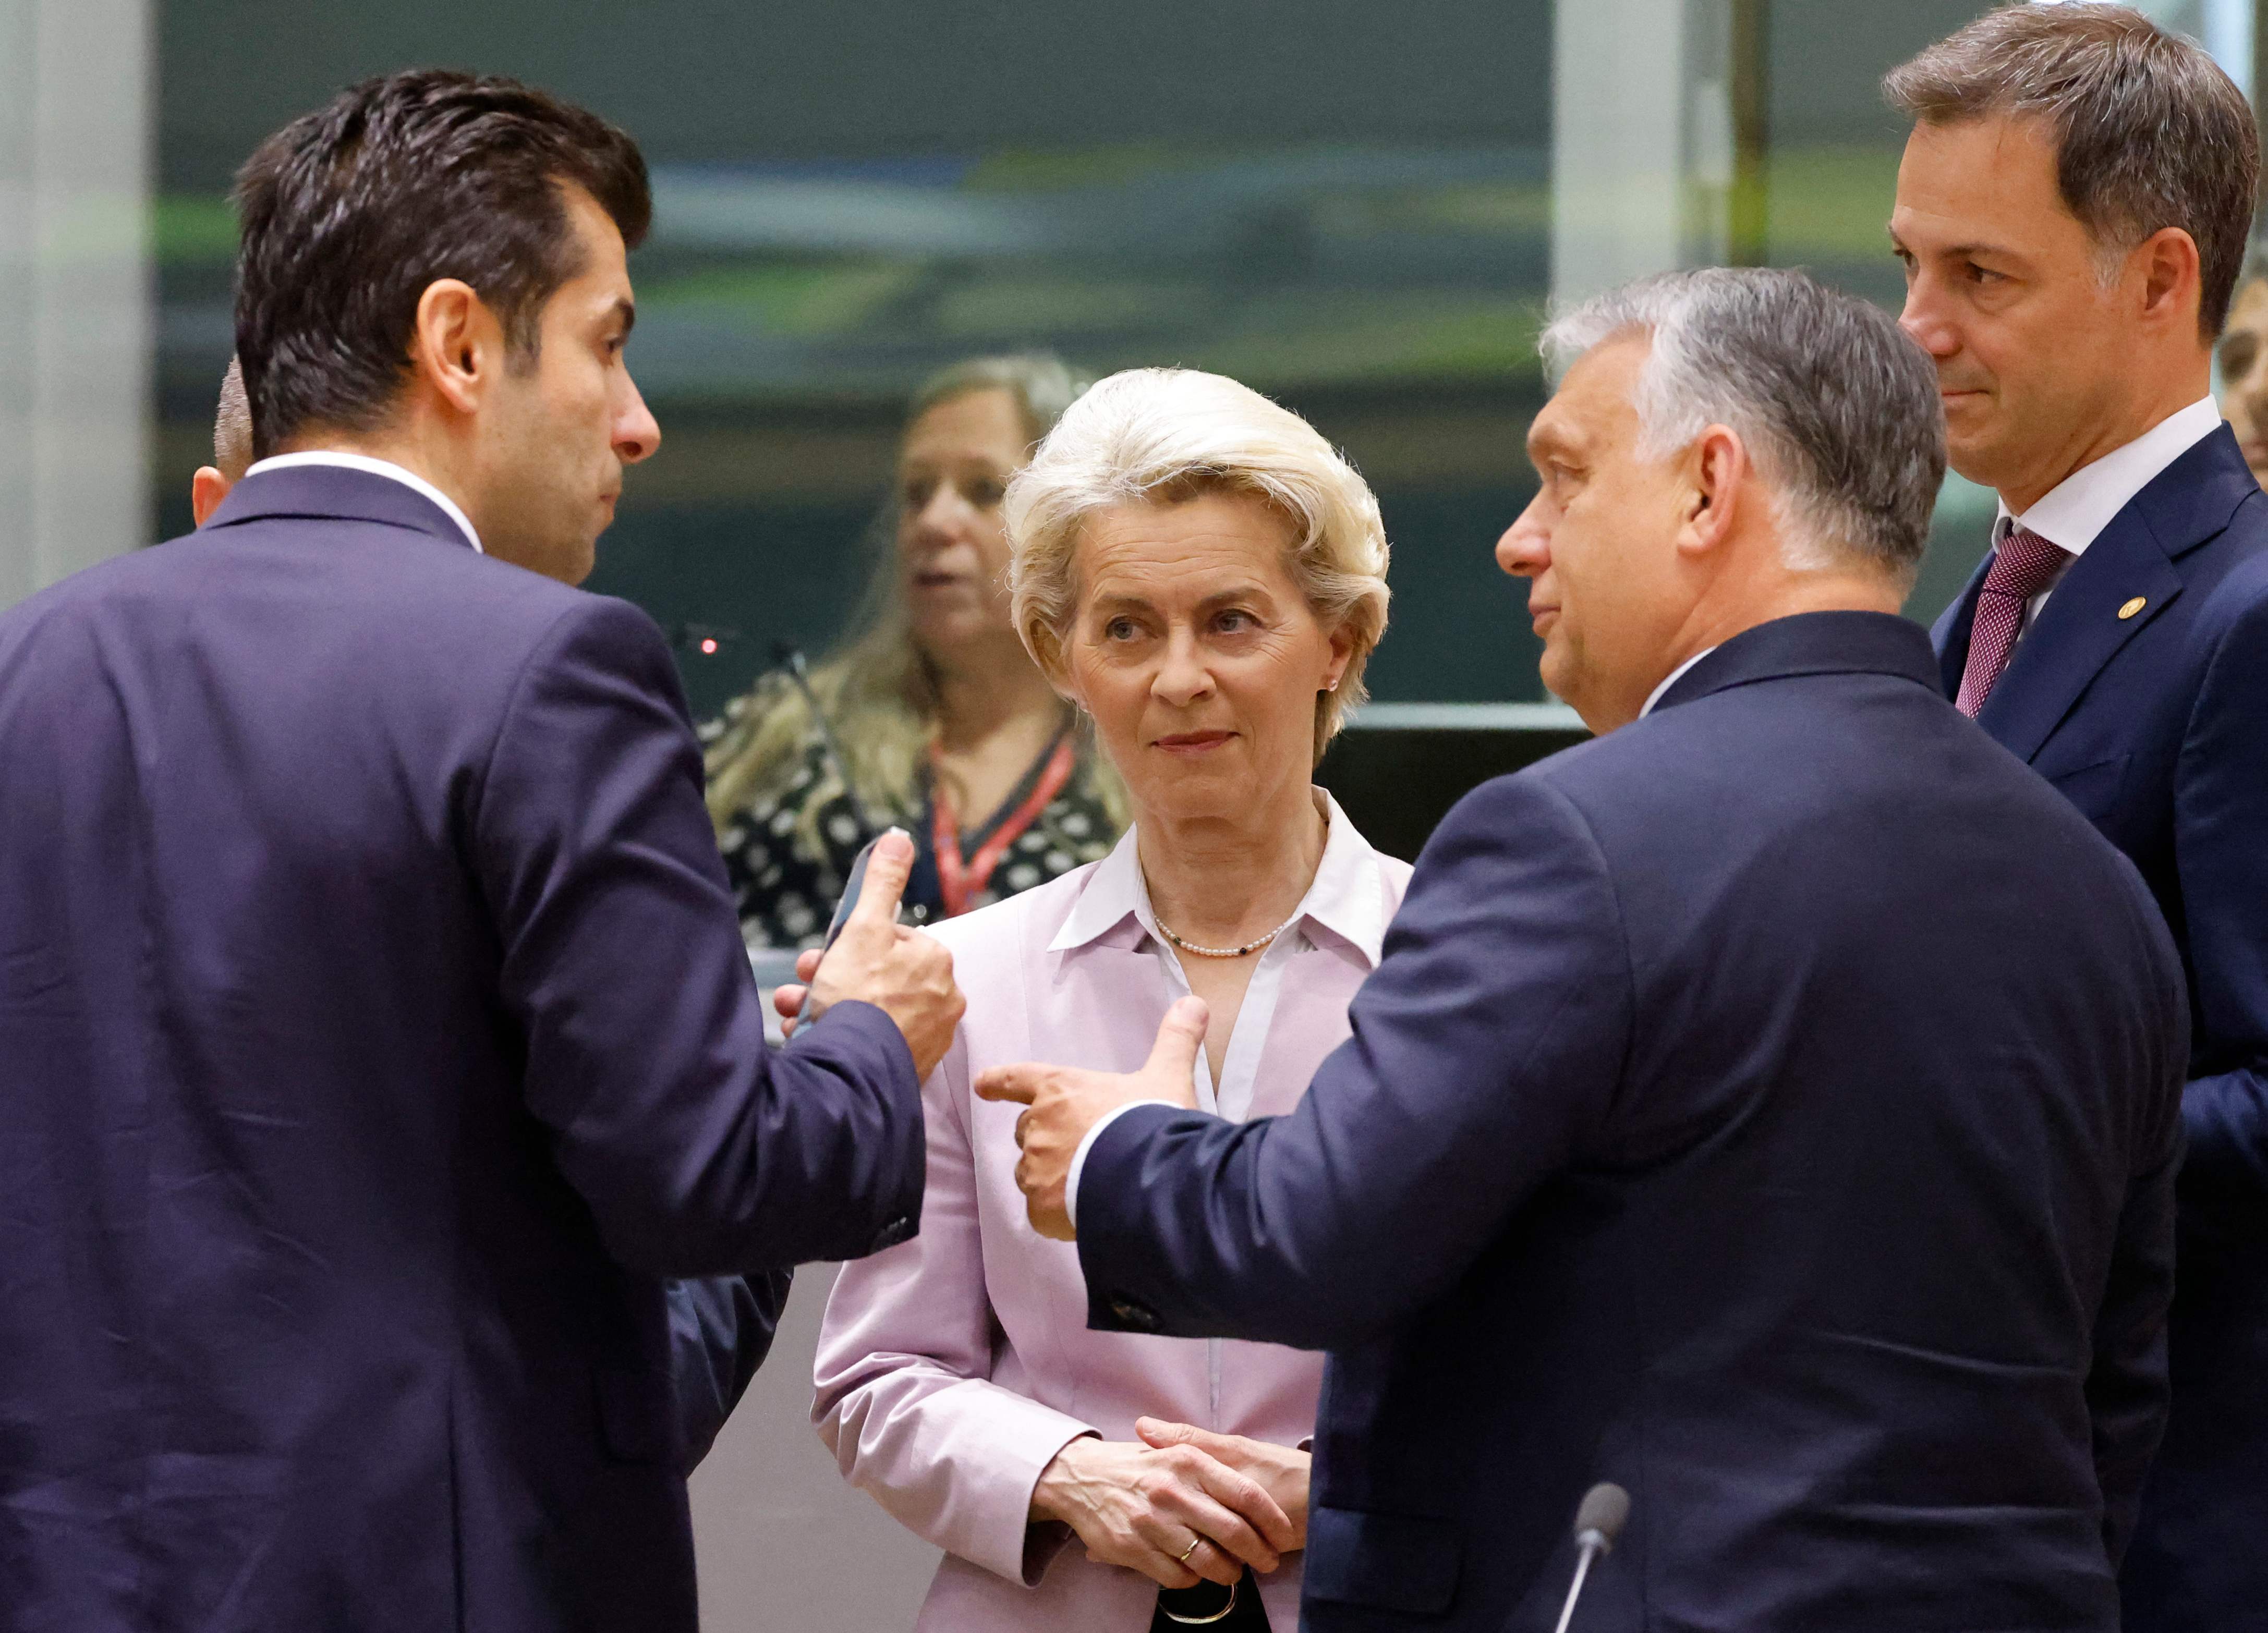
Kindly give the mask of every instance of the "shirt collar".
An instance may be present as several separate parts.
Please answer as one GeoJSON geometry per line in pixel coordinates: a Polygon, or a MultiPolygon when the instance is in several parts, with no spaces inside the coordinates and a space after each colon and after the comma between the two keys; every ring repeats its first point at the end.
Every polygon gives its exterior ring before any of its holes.
{"type": "MultiPolygon", "coordinates": [[[[1373,968],[1381,958],[1386,915],[1377,855],[1327,791],[1319,790],[1329,826],[1325,848],[1314,879],[1292,924],[1294,930],[1322,930],[1353,947],[1373,968]]],[[[1095,864],[1065,921],[1048,947],[1050,952],[1068,951],[1106,941],[1130,949],[1147,938],[1163,945],[1139,864],[1136,832],[1131,827],[1108,855],[1095,864]]]]}
{"type": "Polygon", "coordinates": [[[1650,714],[1660,699],[1679,679],[1718,648],[1713,644],[1693,654],[1673,669],[1650,693],[1639,712],[1640,719],[1650,714]]]}
{"type": "Polygon", "coordinates": [[[2003,500],[1994,530],[1995,545],[2004,537],[2011,520],[2076,556],[2083,552],[2112,520],[2144,489],[2179,457],[2218,428],[2222,420],[2216,401],[2209,395],[2167,417],[2143,435],[2073,473],[2021,516],[2013,515],[2003,500]]]}
{"type": "Polygon", "coordinates": [[[406,485],[438,506],[455,523],[476,553],[486,553],[478,534],[460,506],[438,487],[411,471],[392,461],[348,452],[328,450],[313,450],[271,456],[252,464],[244,474],[247,476],[261,472],[313,466],[338,467],[391,479],[406,485]]]}

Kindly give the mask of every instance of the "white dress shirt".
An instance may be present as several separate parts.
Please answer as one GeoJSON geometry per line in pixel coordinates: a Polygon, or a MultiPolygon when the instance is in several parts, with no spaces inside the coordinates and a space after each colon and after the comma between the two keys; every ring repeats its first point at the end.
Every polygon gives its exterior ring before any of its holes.
{"type": "Polygon", "coordinates": [[[313,450],[272,456],[253,463],[245,473],[247,477],[267,471],[313,466],[330,466],[356,470],[400,482],[434,503],[455,523],[475,552],[485,553],[477,533],[460,506],[435,485],[398,464],[374,457],[340,451],[313,450]]]}
{"type": "Polygon", "coordinates": [[[1641,709],[1639,717],[1643,718],[1653,711],[1656,705],[1670,688],[1689,671],[1716,650],[1713,644],[1694,654],[1675,666],[1651,692],[1641,709]]]}
{"type": "MultiPolygon", "coordinates": [[[[2142,489],[2222,423],[2217,403],[2210,395],[2169,416],[2140,437],[2073,473],[2021,517],[2013,516],[2003,501],[1999,505],[1991,542],[1997,550],[2012,526],[2021,526],[2066,551],[2073,562],[2142,489]]],[[[1651,693],[1639,714],[1643,718],[1684,673],[1716,649],[1712,646],[1693,655],[1673,670],[1651,693]]],[[[2027,602],[2026,628],[2034,621],[2055,586],[2051,584],[2027,602]]]]}
{"type": "MultiPolygon", "coordinates": [[[[2170,416],[2139,437],[2073,473],[2019,517],[2000,502],[1992,541],[1997,549],[2012,526],[2017,525],[2061,548],[2075,561],[2123,509],[2149,483],[2222,423],[2217,402],[2209,395],[2170,416]]],[[[2057,585],[2051,584],[2028,601],[2024,626],[2028,630],[2057,585]]]]}
{"type": "MultiPolygon", "coordinates": [[[[1220,1083],[1213,1084],[1207,1051],[1198,1050],[1192,1074],[1198,1110],[1233,1122],[1243,1122],[1249,1113],[1259,1056],[1270,1030],[1286,963],[1310,943],[1305,930],[1312,921],[1360,947],[1373,967],[1381,955],[1386,925],[1373,854],[1329,793],[1317,789],[1329,828],[1317,872],[1290,925],[1258,956],[1224,1056],[1220,1083]]],[[[1130,828],[1109,856],[1101,861],[1081,899],[1050,945],[1050,952],[1086,945],[1133,914],[1146,933],[1143,947],[1157,959],[1176,998],[1191,990],[1179,957],[1160,932],[1138,859],[1136,834],[1130,828]]],[[[1144,1100],[1113,1108],[1091,1126],[1075,1151],[1066,1179],[1065,1208],[1075,1229],[1077,1189],[1088,1151],[1108,1123],[1136,1105],[1169,1103],[1144,1100]]]]}

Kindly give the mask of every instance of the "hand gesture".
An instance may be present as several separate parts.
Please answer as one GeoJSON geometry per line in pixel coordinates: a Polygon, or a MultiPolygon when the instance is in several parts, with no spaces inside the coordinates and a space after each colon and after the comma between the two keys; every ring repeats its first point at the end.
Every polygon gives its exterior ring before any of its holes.
{"type": "Polygon", "coordinates": [[[1188,1588],[1203,1578],[1226,1585],[1236,1584],[1246,1564],[1262,1574],[1277,1569],[1281,1555],[1297,1545],[1292,1523],[1262,1483],[1189,1444],[1160,1447],[1083,1437],[1066,1445],[1042,1473],[1031,1498],[1030,1518],[1067,1524],[1086,1545],[1090,1559],[1137,1570],[1167,1588],[1188,1588]]]}
{"type": "Polygon", "coordinates": [[[1198,1049],[1203,1046],[1209,1012],[1202,999],[1188,996],[1174,1002],[1161,1023],[1151,1057],[1137,1073],[1113,1074],[1031,1063],[990,1068],[978,1075],[974,1092],[982,1100],[1021,1103],[1027,1107],[1015,1124],[1020,1155],[1015,1179],[1027,1199],[1027,1216],[1040,1235],[1064,1240],[1074,1239],[1065,1191],[1070,1166],[1087,1130],[1108,1111],[1132,1101],[1155,1100],[1195,1109],[1193,1071],[1198,1049]]]}
{"type": "Polygon", "coordinates": [[[943,1057],[966,1005],[954,979],[951,955],[934,938],[897,923],[901,900],[914,859],[913,842],[902,830],[892,828],[877,842],[868,861],[859,897],[836,940],[822,953],[809,949],[798,959],[798,975],[810,984],[784,986],[774,995],[775,1008],[796,1027],[814,1022],[834,1003],[849,1000],[866,1001],[883,1010],[903,1033],[919,1075],[925,1078],[943,1057]]]}

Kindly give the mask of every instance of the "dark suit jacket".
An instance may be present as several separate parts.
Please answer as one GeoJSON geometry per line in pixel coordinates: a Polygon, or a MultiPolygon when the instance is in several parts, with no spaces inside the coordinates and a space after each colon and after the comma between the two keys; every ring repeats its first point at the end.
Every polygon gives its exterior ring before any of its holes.
{"type": "Polygon", "coordinates": [[[674,1386],[678,1409],[682,1467],[687,1475],[704,1459],[771,1348],[792,1282],[792,1269],[755,1275],[670,1282],[666,1288],[674,1386]]]}
{"type": "Polygon", "coordinates": [[[694,1629],[693,1568],[662,1280],[866,1253],[911,1233],[924,1173],[919,1092],[904,1041],[880,1010],[846,1004],[784,1051],[771,1053],[701,794],[701,767],[665,644],[642,613],[479,555],[431,502],[383,476],[309,467],[248,477],[202,533],[84,572],[0,617],[0,1626],[11,1629],[694,1629]]]}
{"type": "Polygon", "coordinates": [[[1775,621],[1730,640],[1680,678],[1652,716],[1468,796],[1431,838],[1340,1048],[1292,1115],[1237,1126],[1159,1107],[1124,1113],[1091,1146],[1077,1200],[1080,1251],[1098,1325],[1328,1348],[1305,1578],[1305,1625],[1315,1630],[1551,1629],[1574,1565],[1570,1522],[1590,1482],[1617,1481],[1635,1500],[1623,1543],[1593,1574],[1576,1626],[1782,1633],[2112,1629],[2115,1563],[2160,1426],[2186,1013],[2176,955],[2134,871],[2061,800],[1939,698],[1925,633],[1889,615],[1835,612],[1775,621]]]}
{"type": "MultiPolygon", "coordinates": [[[[2191,980],[2194,1047],[2184,1103],[2189,1149],[2180,1180],[2180,1279],[2169,1337],[2174,1398],[2165,1445],[2145,1491],[2141,1520],[2122,1578],[2130,1633],[2261,1633],[2268,1629],[2268,504],[2225,426],[2177,460],[2119,513],[2069,570],[2018,646],[1978,723],[2061,790],[2139,868],[2170,923],[2191,980]]],[[[1984,566],[1934,630],[1948,696],[1957,689],[1984,566]]]]}

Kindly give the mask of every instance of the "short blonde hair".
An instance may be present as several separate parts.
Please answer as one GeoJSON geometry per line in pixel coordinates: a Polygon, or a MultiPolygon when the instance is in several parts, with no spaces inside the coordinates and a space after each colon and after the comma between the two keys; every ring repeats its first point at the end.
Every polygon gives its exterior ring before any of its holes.
{"type": "Polygon", "coordinates": [[[1213,493],[1248,495],[1263,501],[1285,522],[1289,536],[1287,565],[1313,613],[1327,629],[1352,636],[1352,651],[1337,688],[1318,698],[1314,739],[1316,757],[1366,694],[1362,672],[1387,623],[1388,546],[1375,497],[1356,470],[1303,419],[1235,380],[1194,370],[1149,368],[1109,375],[1072,405],[1008,487],[1003,510],[1012,552],[1008,575],[1016,629],[1042,671],[1057,679],[1079,592],[1077,548],[1088,518],[1107,508],[1128,504],[1172,505],[1213,493]]]}

